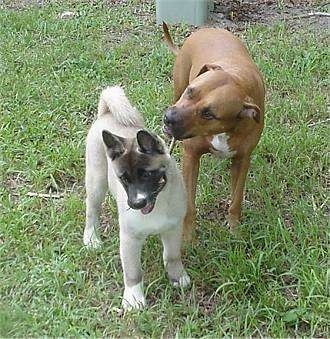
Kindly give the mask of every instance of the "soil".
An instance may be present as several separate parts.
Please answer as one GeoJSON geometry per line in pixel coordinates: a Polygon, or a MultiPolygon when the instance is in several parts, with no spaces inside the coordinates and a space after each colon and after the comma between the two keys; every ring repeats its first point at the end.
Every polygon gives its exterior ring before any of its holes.
{"type": "MultiPolygon", "coordinates": [[[[277,22],[284,21],[294,30],[305,28],[317,29],[321,32],[328,34],[330,16],[310,15],[311,13],[320,12],[324,14],[328,14],[330,10],[330,2],[325,0],[214,0],[214,8],[210,15],[206,26],[220,27],[225,28],[231,31],[239,31],[244,30],[247,26],[256,24],[273,25],[277,22]]],[[[42,6],[52,1],[49,0],[0,0],[0,8],[8,8],[17,10],[24,9],[32,5],[42,6]]],[[[140,16],[145,12],[143,16],[148,17],[154,15],[155,5],[155,0],[140,0],[140,6],[136,6],[140,16]]],[[[129,0],[104,0],[104,3],[109,6],[129,6],[129,0]]],[[[97,0],[90,0],[91,4],[97,0]]]]}
{"type": "Polygon", "coordinates": [[[330,17],[325,15],[329,12],[330,6],[330,2],[325,1],[307,0],[290,0],[286,1],[272,0],[214,0],[214,9],[211,13],[207,25],[225,28],[231,31],[237,31],[244,30],[248,25],[261,24],[270,26],[280,21],[285,21],[292,29],[299,29],[308,27],[324,31],[328,31],[330,17]],[[320,12],[324,15],[315,15],[315,12],[320,12]]]}

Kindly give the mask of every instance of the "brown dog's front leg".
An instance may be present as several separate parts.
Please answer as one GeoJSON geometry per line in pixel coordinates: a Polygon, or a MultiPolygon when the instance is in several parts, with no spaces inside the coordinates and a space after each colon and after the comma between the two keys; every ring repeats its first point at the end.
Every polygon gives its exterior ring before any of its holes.
{"type": "Polygon", "coordinates": [[[249,156],[242,158],[233,158],[231,166],[231,199],[232,199],[230,207],[229,206],[228,220],[231,231],[234,231],[239,222],[241,215],[241,206],[243,198],[245,183],[247,174],[250,164],[250,157],[249,156]]]}
{"type": "Polygon", "coordinates": [[[192,153],[184,147],[183,164],[183,177],[187,193],[187,212],[184,220],[183,229],[183,237],[185,241],[190,242],[192,239],[192,234],[195,227],[196,209],[195,205],[196,189],[197,181],[199,170],[199,166],[201,154],[192,153]]]}

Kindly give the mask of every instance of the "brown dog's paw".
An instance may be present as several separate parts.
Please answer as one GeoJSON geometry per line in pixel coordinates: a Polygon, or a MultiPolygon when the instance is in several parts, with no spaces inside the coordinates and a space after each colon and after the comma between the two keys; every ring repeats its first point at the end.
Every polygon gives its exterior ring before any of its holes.
{"type": "Polygon", "coordinates": [[[229,227],[229,231],[232,233],[235,233],[237,230],[239,223],[239,218],[236,216],[230,214],[226,216],[229,227]]]}
{"type": "Polygon", "coordinates": [[[198,227],[195,220],[195,213],[191,213],[190,215],[186,215],[183,225],[183,239],[184,243],[194,243],[194,242],[196,238],[196,230],[198,227]]]}
{"type": "Polygon", "coordinates": [[[186,243],[191,243],[193,239],[192,234],[192,232],[186,233],[188,232],[184,232],[183,235],[183,242],[186,243]]]}
{"type": "Polygon", "coordinates": [[[197,240],[196,228],[195,230],[195,227],[194,229],[190,229],[183,232],[183,242],[186,244],[195,244],[197,240]]]}

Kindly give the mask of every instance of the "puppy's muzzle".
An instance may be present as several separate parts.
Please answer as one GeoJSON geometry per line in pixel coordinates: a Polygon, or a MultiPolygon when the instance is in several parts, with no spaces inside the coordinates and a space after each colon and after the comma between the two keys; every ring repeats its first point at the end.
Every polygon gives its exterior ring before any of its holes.
{"type": "Polygon", "coordinates": [[[147,199],[144,197],[135,197],[128,200],[128,204],[131,208],[136,209],[141,209],[147,205],[147,199]]]}

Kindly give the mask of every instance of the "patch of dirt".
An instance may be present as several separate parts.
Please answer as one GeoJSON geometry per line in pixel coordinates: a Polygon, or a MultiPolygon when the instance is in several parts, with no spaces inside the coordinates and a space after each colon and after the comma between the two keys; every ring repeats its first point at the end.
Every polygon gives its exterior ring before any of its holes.
{"type": "Polygon", "coordinates": [[[329,30],[329,17],[322,15],[315,15],[315,12],[320,12],[327,15],[330,6],[330,2],[313,0],[226,0],[214,0],[214,9],[211,13],[207,25],[225,28],[232,31],[237,31],[244,30],[248,25],[261,24],[269,26],[273,25],[277,22],[284,21],[293,29],[299,29],[307,26],[314,29],[325,30],[329,30]]]}
{"type": "Polygon", "coordinates": [[[8,191],[13,192],[11,191],[16,191],[19,187],[24,186],[29,186],[29,184],[26,178],[23,173],[24,172],[9,172],[4,179],[3,185],[8,191]]]}
{"type": "Polygon", "coordinates": [[[203,203],[202,205],[198,210],[198,217],[202,219],[203,220],[210,220],[212,221],[225,219],[230,203],[229,199],[219,199],[211,206],[207,205],[209,204],[203,203]]]}
{"type": "Polygon", "coordinates": [[[100,228],[103,234],[104,235],[108,235],[112,233],[110,232],[118,232],[118,213],[116,207],[115,201],[112,197],[110,198],[112,203],[110,204],[108,199],[103,203],[102,207],[102,211],[100,219],[100,228]]]}
{"type": "Polygon", "coordinates": [[[32,5],[33,6],[41,6],[45,4],[45,1],[41,0],[0,0],[0,9],[4,8],[18,10],[23,9],[32,5]]]}
{"type": "MultiPolygon", "coordinates": [[[[284,21],[294,30],[306,28],[316,29],[323,32],[327,32],[329,28],[329,16],[323,15],[310,15],[311,13],[320,12],[324,14],[328,14],[330,10],[330,2],[326,0],[214,0],[214,9],[210,14],[208,22],[205,24],[208,26],[225,28],[231,31],[243,31],[248,25],[261,24],[271,26],[280,21],[284,21]]],[[[150,28],[154,23],[155,10],[156,6],[154,0],[141,0],[138,5],[134,5],[128,0],[103,0],[104,5],[114,7],[125,6],[133,9],[134,13],[141,18],[142,21],[147,24],[148,28],[147,32],[153,32],[150,28]]],[[[8,8],[17,10],[21,9],[25,9],[31,6],[44,6],[52,2],[51,0],[0,0],[0,8],[8,8]]],[[[97,0],[90,0],[85,3],[95,4],[97,0]]],[[[80,2],[76,0],[72,0],[72,4],[80,2]]]]}

